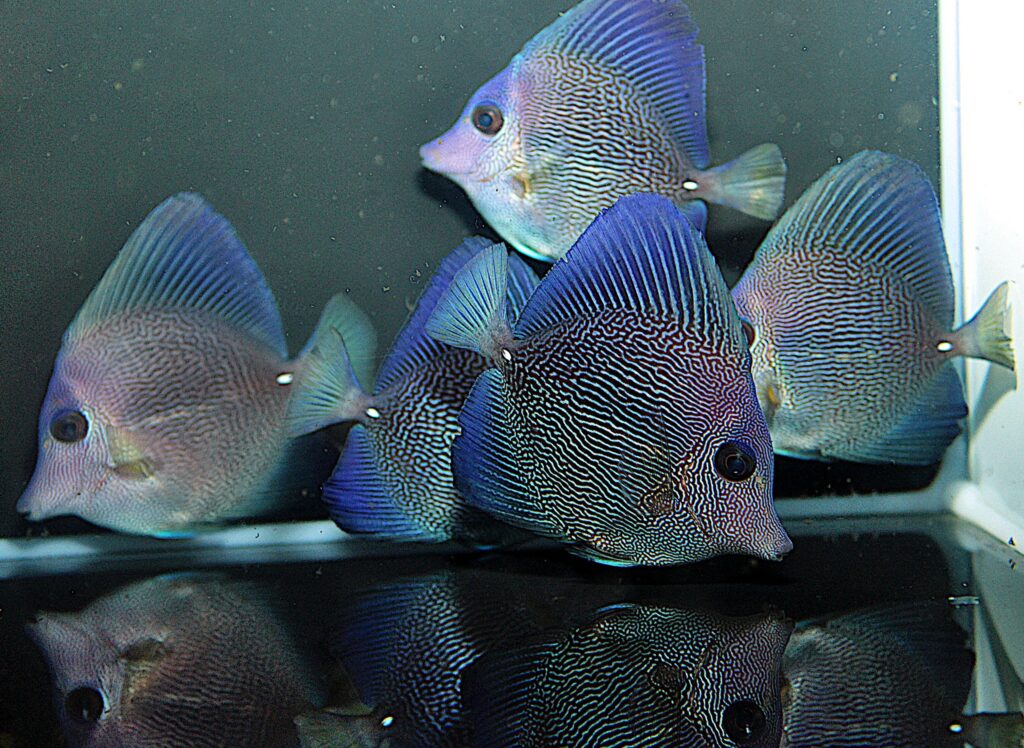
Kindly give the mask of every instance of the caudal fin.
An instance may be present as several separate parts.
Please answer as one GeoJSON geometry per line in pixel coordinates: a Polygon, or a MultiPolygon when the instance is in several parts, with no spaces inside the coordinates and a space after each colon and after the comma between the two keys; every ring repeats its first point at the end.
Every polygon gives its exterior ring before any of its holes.
{"type": "Polygon", "coordinates": [[[958,348],[963,355],[987,360],[1015,371],[1015,356],[1012,337],[1012,311],[1011,294],[1013,283],[1005,281],[994,290],[975,316],[957,331],[959,342],[958,348]]]}
{"type": "Polygon", "coordinates": [[[369,320],[361,310],[343,294],[337,294],[328,302],[312,337],[297,361],[294,389],[290,398],[287,416],[288,433],[294,437],[307,434],[333,424],[359,418],[366,396],[361,386],[357,367],[367,376],[376,346],[375,334],[369,320]]]}
{"type": "Polygon", "coordinates": [[[434,339],[452,346],[476,351],[490,358],[495,358],[503,338],[510,336],[507,315],[508,269],[509,261],[507,251],[503,245],[497,244],[482,251],[463,266],[439,300],[426,324],[426,331],[434,339]]]}
{"type": "Polygon", "coordinates": [[[774,144],[763,144],[753,148],[732,161],[709,170],[704,174],[703,183],[695,194],[712,202],[730,207],[752,216],[766,220],[774,220],[780,212],[783,202],[787,168],[780,148],[774,144]]]}

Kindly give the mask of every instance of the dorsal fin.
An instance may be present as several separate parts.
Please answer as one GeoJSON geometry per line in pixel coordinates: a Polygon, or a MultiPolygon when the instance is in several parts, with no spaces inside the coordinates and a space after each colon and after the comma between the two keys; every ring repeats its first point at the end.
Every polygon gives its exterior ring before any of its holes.
{"type": "Polygon", "coordinates": [[[638,193],[618,200],[614,206],[600,214],[563,259],[554,266],[532,296],[515,327],[516,338],[524,338],[565,320],[596,314],[607,309],[628,309],[677,319],[683,327],[728,350],[745,351],[747,347],[738,316],[720,272],[701,235],[666,197],[638,193]]]}
{"type": "Polygon", "coordinates": [[[404,376],[414,371],[425,362],[437,356],[447,348],[445,344],[435,340],[426,333],[425,326],[443,293],[447,290],[458,271],[471,259],[494,243],[482,237],[473,237],[466,240],[443,259],[419,299],[414,310],[401,330],[381,366],[376,383],[376,391],[380,391],[404,376]]]}
{"type": "Polygon", "coordinates": [[[268,345],[283,358],[287,358],[287,349],[280,317],[274,298],[262,274],[228,221],[220,215],[197,193],[181,193],[167,199],[154,209],[135,230],[83,305],[65,335],[65,342],[73,341],[111,316],[138,309],[186,308],[206,311],[217,316],[268,345]]]}
{"type": "Polygon", "coordinates": [[[509,319],[514,322],[519,316],[534,291],[541,281],[530,266],[520,257],[514,253],[509,256],[508,265],[508,278],[507,293],[509,319]]]}
{"type": "Polygon", "coordinates": [[[818,265],[827,264],[830,254],[856,259],[859,268],[877,267],[907,283],[937,322],[948,327],[953,323],[954,302],[952,278],[942,233],[939,206],[933,187],[924,173],[916,164],[893,155],[875,151],[863,151],[831,169],[808,188],[772,229],[759,249],[748,273],[755,272],[757,264],[794,250],[815,253],[818,265]]]}
{"type": "Polygon", "coordinates": [[[695,167],[702,170],[710,163],[706,127],[705,94],[705,69],[703,47],[696,42],[699,29],[691,17],[687,6],[679,0],[584,0],[534,37],[524,48],[521,55],[528,59],[532,54],[544,51],[577,56],[622,72],[657,109],[695,167]]]}

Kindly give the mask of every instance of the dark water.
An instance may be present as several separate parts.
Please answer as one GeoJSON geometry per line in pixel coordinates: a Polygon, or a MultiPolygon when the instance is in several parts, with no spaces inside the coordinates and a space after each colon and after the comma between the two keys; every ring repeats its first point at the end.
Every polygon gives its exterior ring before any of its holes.
{"type": "MultiPolygon", "coordinates": [[[[277,294],[293,353],[303,344],[328,296],[345,289],[373,318],[386,345],[438,260],[468,234],[489,232],[457,187],[420,169],[416,147],[451,124],[471,90],[503,67],[524,41],[571,4],[565,0],[529,0],[513,3],[344,1],[280,5],[239,2],[195,4],[79,2],[69,6],[13,0],[0,4],[0,221],[0,331],[0,366],[6,378],[0,413],[5,442],[0,464],[0,534],[21,535],[26,530],[12,509],[34,465],[36,417],[62,331],[133,227],[162,198],[183,188],[201,191],[235,224],[277,294]]],[[[938,175],[936,3],[817,0],[692,0],[708,60],[708,108],[712,155],[719,164],[760,142],[778,142],[789,161],[787,202],[840,157],[866,147],[888,150],[918,162],[934,180],[938,175]]],[[[780,495],[922,486],[930,480],[930,472],[783,464],[778,479],[780,495]]],[[[709,240],[728,277],[736,277],[769,226],[727,210],[713,210],[709,240]]]]}
{"type": "Polygon", "coordinates": [[[1000,627],[1019,605],[1021,576],[1008,567],[1005,552],[951,520],[906,520],[885,531],[869,522],[802,526],[794,553],[780,565],[730,557],[674,570],[609,570],[545,550],[513,554],[370,557],[285,563],[226,554],[202,559],[104,559],[63,574],[12,578],[0,583],[0,745],[297,745],[293,717],[316,712],[301,723],[309,736],[319,719],[333,741],[309,745],[413,745],[778,745],[784,727],[790,745],[960,745],[948,731],[999,679],[1009,695],[1021,686],[1012,669],[1015,642],[999,640],[1000,627]],[[553,657],[544,689],[528,678],[530,698],[522,702],[503,674],[508,663],[533,663],[540,652],[553,657]],[[616,719],[637,727],[668,704],[676,719],[657,725],[664,738],[635,740],[599,732],[616,719]],[[552,734],[562,722],[587,718],[571,741],[527,740],[539,723],[552,734]],[[514,702],[530,720],[508,724],[493,709],[514,702]],[[754,725],[747,739],[715,738],[716,732],[739,725],[754,725]],[[613,714],[601,708],[601,698],[623,693],[613,714]],[[831,660],[827,644],[834,639],[847,647],[831,660]],[[856,701],[853,713],[839,709],[842,697],[856,701]],[[569,713],[557,711],[565,697],[574,704],[569,713]],[[499,726],[508,739],[492,739],[499,726]]]}

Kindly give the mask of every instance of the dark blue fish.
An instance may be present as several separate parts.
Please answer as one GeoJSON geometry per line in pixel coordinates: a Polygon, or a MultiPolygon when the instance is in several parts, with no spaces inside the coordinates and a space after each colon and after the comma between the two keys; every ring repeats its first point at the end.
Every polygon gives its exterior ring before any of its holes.
{"type": "Polygon", "coordinates": [[[484,655],[465,670],[461,693],[469,711],[473,733],[472,745],[529,748],[547,746],[649,746],[682,747],[779,746],[782,733],[781,660],[791,627],[774,617],[728,618],[708,612],[626,604],[600,610],[588,623],[554,637],[537,637],[512,649],[484,655]]]}
{"type": "MultiPolygon", "coordinates": [[[[380,368],[372,393],[364,390],[349,361],[344,333],[323,337],[308,357],[311,369],[298,386],[290,404],[290,420],[294,433],[305,433],[339,421],[354,422],[338,465],[323,490],[332,519],[345,531],[398,539],[437,542],[454,539],[489,544],[510,537],[509,529],[465,502],[453,485],[449,448],[458,430],[457,416],[477,376],[487,368],[487,360],[476,352],[448,346],[428,336],[423,326],[459,268],[492,244],[483,239],[469,239],[443,260],[380,368]]],[[[518,257],[509,263],[507,304],[512,315],[516,315],[538,282],[532,270],[518,257]]]]}
{"type": "Polygon", "coordinates": [[[620,565],[683,563],[726,553],[745,553],[776,560],[792,548],[772,506],[773,455],[767,429],[750,377],[750,355],[741,326],[719,271],[702,238],[668,199],[648,194],[624,198],[595,221],[563,261],[553,266],[511,328],[505,307],[508,255],[499,247],[480,253],[459,272],[426,326],[436,339],[484,354],[494,366],[480,376],[459,417],[461,433],[453,445],[453,460],[460,487],[473,504],[516,526],[568,543],[573,550],[601,562],[620,565]]]}

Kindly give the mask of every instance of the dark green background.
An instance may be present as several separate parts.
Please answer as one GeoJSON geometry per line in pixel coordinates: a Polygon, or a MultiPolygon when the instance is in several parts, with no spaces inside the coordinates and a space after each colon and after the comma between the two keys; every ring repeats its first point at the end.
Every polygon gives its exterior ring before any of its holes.
{"type": "MultiPolygon", "coordinates": [[[[40,3],[7,0],[0,5],[0,297],[3,450],[0,459],[0,535],[25,532],[13,508],[34,464],[36,419],[61,333],[134,226],[160,199],[181,189],[200,190],[234,223],[277,294],[293,353],[302,346],[327,298],[338,289],[347,290],[373,316],[386,347],[436,262],[467,234],[484,228],[459,190],[419,169],[417,146],[451,125],[471,91],[499,70],[529,37],[571,5],[570,0],[396,2],[331,0],[312,4],[113,2],[40,3]]],[[[915,159],[935,178],[938,163],[936,3],[817,0],[693,0],[690,4],[707,51],[709,125],[713,158],[718,164],[765,140],[781,144],[790,166],[787,203],[838,158],[870,146],[915,159]]],[[[712,213],[710,243],[731,278],[744,265],[768,225],[723,209],[712,213]]]]}

